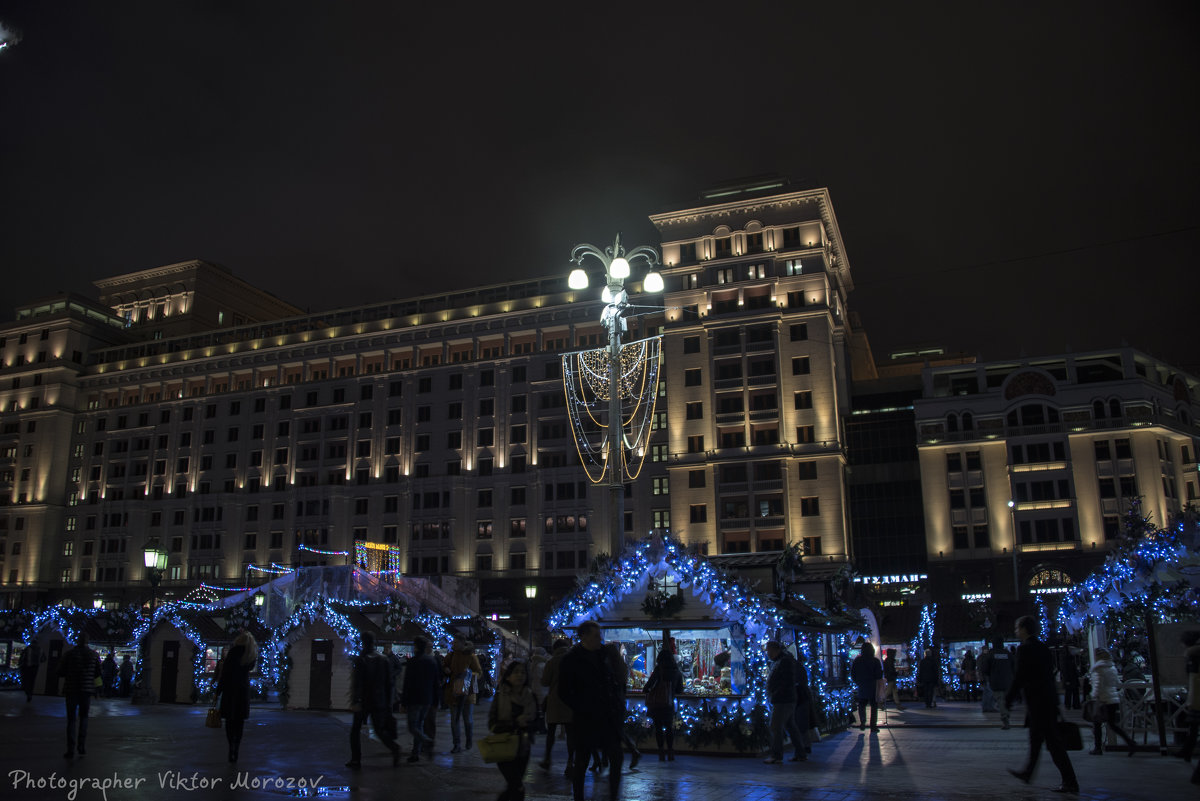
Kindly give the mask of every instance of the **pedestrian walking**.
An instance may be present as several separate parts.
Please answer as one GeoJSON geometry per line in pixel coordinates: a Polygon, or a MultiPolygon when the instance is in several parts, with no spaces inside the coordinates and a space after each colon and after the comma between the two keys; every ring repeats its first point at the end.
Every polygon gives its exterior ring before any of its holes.
{"type": "Polygon", "coordinates": [[[1004,646],[1002,638],[995,638],[989,660],[986,680],[994,698],[1000,698],[999,711],[1002,724],[1001,728],[1006,730],[1010,728],[1010,708],[1002,702],[1011,686],[1015,670],[1015,658],[1004,646]]]}
{"type": "Polygon", "coordinates": [[[567,763],[564,775],[571,776],[573,751],[572,716],[571,709],[562,699],[560,693],[560,670],[562,661],[571,647],[570,641],[562,637],[553,643],[553,653],[543,669],[541,683],[547,690],[545,707],[546,735],[544,758],[539,765],[548,772],[552,766],[552,751],[555,740],[556,729],[561,731],[567,746],[567,763]]]}
{"type": "Polygon", "coordinates": [[[59,663],[58,677],[64,678],[63,691],[66,706],[67,728],[67,749],[63,758],[74,758],[76,751],[81,755],[86,753],[85,747],[88,728],[88,714],[92,697],[101,682],[101,664],[99,655],[88,647],[88,634],[80,630],[74,647],[66,652],[59,663]],[[78,717],[78,735],[75,729],[78,717]]]}
{"type": "Polygon", "coordinates": [[[1185,739],[1178,755],[1189,763],[1197,742],[1198,729],[1200,729],[1200,630],[1191,630],[1183,633],[1181,643],[1184,648],[1183,658],[1187,681],[1187,699],[1184,707],[1185,721],[1187,728],[1185,739]]]}
{"type": "Polygon", "coordinates": [[[548,689],[542,682],[546,666],[550,658],[550,654],[542,646],[538,646],[533,649],[528,666],[528,683],[538,703],[538,716],[532,727],[533,733],[545,733],[545,714],[548,689]]]}
{"type": "Polygon", "coordinates": [[[964,654],[960,664],[961,676],[961,680],[966,691],[968,701],[975,701],[975,691],[977,684],[977,661],[972,649],[968,648],[964,654]]]}
{"type": "Polygon", "coordinates": [[[465,733],[465,748],[471,750],[473,743],[473,711],[477,698],[477,684],[483,669],[475,653],[474,644],[469,640],[461,637],[454,640],[450,655],[443,663],[443,673],[448,679],[444,693],[446,704],[450,710],[451,732],[453,745],[451,753],[462,753],[462,733],[465,733]]]}
{"type": "Polygon", "coordinates": [[[440,692],[442,674],[439,665],[429,653],[430,643],[422,637],[414,639],[414,655],[406,664],[402,696],[402,702],[407,711],[407,727],[413,738],[412,752],[407,761],[418,762],[423,746],[431,760],[433,738],[426,733],[426,719],[436,708],[440,692]]]}
{"type": "Polygon", "coordinates": [[[675,697],[683,691],[683,679],[674,655],[668,650],[664,649],[660,653],[643,689],[645,693],[647,712],[651,720],[654,731],[659,761],[675,761],[674,742],[675,697]]]}
{"type": "Polygon", "coordinates": [[[394,685],[392,666],[388,656],[376,651],[374,634],[365,631],[361,636],[362,642],[362,652],[353,659],[351,677],[351,709],[353,716],[349,739],[352,759],[345,766],[357,770],[361,765],[361,731],[366,720],[370,720],[377,736],[392,754],[393,767],[399,764],[401,751],[395,739],[395,723],[392,714],[393,691],[394,685]]]}
{"type": "Polygon", "coordinates": [[[808,753],[812,752],[810,737],[810,730],[815,724],[813,717],[813,698],[805,656],[802,651],[798,651],[794,658],[793,668],[795,672],[797,701],[794,716],[795,724],[800,736],[800,742],[796,744],[796,752],[793,761],[806,761],[808,753]]]}
{"type": "Polygon", "coordinates": [[[1129,746],[1129,756],[1133,756],[1137,743],[1118,725],[1120,706],[1120,678],[1112,662],[1111,652],[1099,647],[1094,652],[1091,674],[1091,689],[1093,705],[1092,723],[1094,744],[1090,754],[1099,755],[1103,754],[1102,743],[1102,726],[1107,723],[1109,730],[1119,735],[1129,746]]]}
{"type": "Polygon", "coordinates": [[[616,641],[605,644],[604,648],[613,682],[612,695],[618,728],[617,729],[621,745],[630,752],[629,770],[634,769],[640,760],[641,754],[635,743],[625,730],[625,722],[628,716],[627,699],[629,668],[624,655],[624,646],[616,641]]]}
{"type": "Polygon", "coordinates": [[[104,697],[110,697],[114,695],[114,685],[118,669],[118,666],[115,660],[114,652],[111,650],[101,664],[101,674],[103,685],[103,693],[104,697]]]}
{"type": "Polygon", "coordinates": [[[1064,708],[1069,709],[1080,709],[1080,675],[1077,656],[1072,651],[1071,646],[1063,647],[1059,655],[1060,662],[1059,671],[1063,686],[1064,708]]]}
{"type": "Polygon", "coordinates": [[[870,704],[870,729],[874,732],[880,731],[877,724],[878,714],[878,682],[883,679],[883,667],[876,657],[873,644],[865,640],[859,655],[851,664],[850,677],[856,688],[855,696],[857,704],[860,730],[866,730],[866,706],[870,704]]]}
{"type": "Polygon", "coordinates": [[[520,661],[512,661],[504,669],[500,683],[489,710],[488,719],[488,730],[493,733],[514,732],[519,739],[516,755],[513,760],[498,762],[497,766],[506,782],[505,790],[500,794],[498,801],[523,801],[525,794],[523,778],[531,754],[530,728],[537,716],[537,702],[529,685],[526,664],[520,661]]]}
{"type": "Polygon", "coordinates": [[[37,642],[33,641],[23,650],[18,663],[21,687],[27,698],[27,703],[32,701],[36,684],[36,680],[41,664],[45,662],[46,658],[37,642]]]}
{"type": "Polygon", "coordinates": [[[1061,783],[1055,792],[1078,794],[1079,788],[1077,778],[1057,729],[1057,721],[1061,715],[1055,681],[1055,667],[1053,655],[1047,645],[1036,638],[1040,629],[1037,620],[1030,616],[1023,616],[1016,621],[1015,632],[1021,642],[1017,649],[1016,668],[1012,684],[1005,696],[1004,705],[1009,708],[1017,697],[1023,695],[1026,711],[1026,725],[1029,731],[1029,755],[1025,767],[1020,770],[1009,769],[1010,773],[1024,783],[1030,783],[1036,767],[1041,748],[1044,743],[1061,775],[1061,783]]]}
{"type": "Polygon", "coordinates": [[[438,714],[442,709],[448,709],[445,698],[446,688],[449,683],[444,673],[444,656],[435,649],[431,647],[429,653],[436,667],[439,684],[439,691],[436,695],[424,720],[424,732],[428,739],[427,746],[427,753],[430,759],[432,758],[432,750],[436,742],[438,714]]]}
{"type": "Polygon", "coordinates": [[[990,685],[989,676],[991,664],[992,652],[989,643],[983,643],[977,663],[977,672],[981,693],[981,711],[985,713],[996,712],[995,697],[990,685]]]}
{"type": "Polygon", "coordinates": [[[129,697],[132,689],[132,682],[134,667],[130,655],[126,654],[123,658],[122,662],[119,668],[120,694],[121,697],[129,697]]]}
{"type": "Polygon", "coordinates": [[[882,663],[884,679],[886,683],[885,704],[889,700],[894,702],[898,711],[903,711],[904,707],[899,699],[898,690],[898,672],[895,649],[890,648],[885,650],[885,658],[882,663]]]}
{"type": "Polygon", "coordinates": [[[792,742],[794,753],[792,761],[803,761],[807,759],[803,737],[796,722],[797,693],[796,662],[782,647],[778,641],[767,642],[765,650],[770,666],[767,684],[767,698],[771,706],[769,723],[770,737],[770,754],[763,760],[765,764],[780,764],[783,760],[783,737],[785,730],[792,742]]]}
{"type": "Polygon", "coordinates": [[[933,648],[927,647],[918,665],[917,674],[917,682],[924,700],[926,708],[936,708],[936,691],[941,682],[941,667],[936,653],[933,648]]]}
{"type": "Polygon", "coordinates": [[[570,649],[560,664],[559,691],[563,701],[571,708],[573,721],[572,788],[574,801],[584,801],[583,787],[590,754],[597,749],[607,754],[609,762],[609,798],[614,801],[619,797],[623,760],[612,698],[612,678],[603,650],[603,637],[599,625],[593,621],[586,621],[578,627],[579,643],[570,649]]]}
{"type": "Polygon", "coordinates": [[[243,738],[245,722],[250,712],[250,675],[255,668],[258,656],[258,646],[254,636],[245,630],[238,634],[224,659],[218,676],[217,691],[220,697],[219,707],[221,716],[224,720],[229,752],[228,761],[235,764],[239,758],[240,745],[243,738]]]}

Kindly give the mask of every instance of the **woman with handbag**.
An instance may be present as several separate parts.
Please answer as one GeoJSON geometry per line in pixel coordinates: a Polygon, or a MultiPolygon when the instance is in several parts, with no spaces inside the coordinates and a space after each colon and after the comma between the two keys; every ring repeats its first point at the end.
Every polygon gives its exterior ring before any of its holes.
{"type": "Polygon", "coordinates": [[[855,694],[861,731],[866,729],[866,706],[870,704],[870,729],[874,732],[880,731],[877,724],[880,691],[879,682],[883,681],[883,666],[876,657],[873,643],[864,640],[860,655],[851,663],[850,676],[857,689],[855,694]]]}
{"type": "Polygon", "coordinates": [[[528,684],[525,662],[513,661],[505,667],[502,678],[489,711],[488,722],[489,731],[494,735],[507,734],[517,739],[514,758],[498,761],[497,765],[506,782],[506,788],[500,795],[498,801],[524,801],[525,789],[522,781],[530,756],[530,743],[527,730],[537,716],[537,702],[528,684]]]}
{"type": "Polygon", "coordinates": [[[1099,648],[1094,650],[1094,657],[1091,674],[1092,700],[1092,720],[1094,747],[1089,753],[1095,755],[1102,755],[1102,725],[1107,723],[1111,731],[1116,732],[1129,746],[1129,756],[1133,756],[1137,744],[1118,724],[1120,704],[1120,680],[1112,661],[1111,654],[1105,649],[1099,648]]]}
{"type": "Polygon", "coordinates": [[[237,762],[246,719],[249,715],[250,687],[250,675],[254,670],[258,656],[258,647],[255,639],[248,631],[242,631],[235,639],[233,645],[223,661],[217,684],[217,691],[220,696],[220,714],[224,718],[229,751],[228,758],[231,763],[237,762]]]}

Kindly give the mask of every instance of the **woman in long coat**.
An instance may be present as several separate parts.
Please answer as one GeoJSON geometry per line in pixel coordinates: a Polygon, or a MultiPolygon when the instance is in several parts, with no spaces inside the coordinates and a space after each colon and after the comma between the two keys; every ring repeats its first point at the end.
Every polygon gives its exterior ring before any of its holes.
{"type": "Polygon", "coordinates": [[[232,764],[237,762],[246,719],[249,715],[250,687],[250,676],[258,659],[258,647],[254,638],[249,632],[243,631],[235,639],[233,645],[223,661],[217,685],[217,691],[220,697],[219,707],[225,726],[229,749],[229,760],[232,764]]]}

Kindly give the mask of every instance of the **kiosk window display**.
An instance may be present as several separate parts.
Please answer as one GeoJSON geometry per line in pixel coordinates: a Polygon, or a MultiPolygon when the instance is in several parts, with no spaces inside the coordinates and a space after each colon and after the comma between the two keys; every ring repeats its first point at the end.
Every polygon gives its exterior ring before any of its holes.
{"type": "Polygon", "coordinates": [[[682,629],[610,628],[604,630],[605,641],[621,643],[623,655],[630,668],[628,690],[640,693],[664,646],[672,648],[684,680],[683,697],[739,697],[746,694],[746,682],[744,658],[746,634],[738,624],[731,624],[719,629],[682,629]]]}

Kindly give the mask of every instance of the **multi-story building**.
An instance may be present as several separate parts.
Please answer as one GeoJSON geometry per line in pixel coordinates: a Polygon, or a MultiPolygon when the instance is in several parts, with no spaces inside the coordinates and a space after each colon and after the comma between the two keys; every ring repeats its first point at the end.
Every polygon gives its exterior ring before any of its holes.
{"type": "Polygon", "coordinates": [[[1082,579],[1095,568],[1120,534],[1130,499],[1141,498],[1141,510],[1160,525],[1197,496],[1197,448],[1200,380],[1140,352],[1123,347],[1117,350],[925,369],[923,398],[915,403],[929,564],[942,578],[942,598],[991,597],[1000,603],[1026,598],[1030,592],[1051,592],[1082,579]]]}
{"type": "Polygon", "coordinates": [[[468,575],[481,579],[484,595],[522,595],[515,587],[533,574],[565,585],[598,554],[618,552],[625,538],[664,528],[706,553],[774,552],[793,542],[805,542],[812,559],[843,560],[849,555],[841,419],[847,409],[846,298],[853,284],[829,196],[823,189],[781,193],[779,185],[753,192],[743,187],[693,208],[652,217],[664,236],[665,310],[631,318],[629,337],[664,335],[663,382],[645,470],[628,488],[623,531],[606,531],[608,493],[588,481],[573,443],[562,384],[561,355],[604,344],[599,302],[567,288],[566,275],[306,315],[259,290],[230,291],[232,275],[192,261],[98,281],[108,303],[52,303],[24,309],[2,330],[0,508],[3,592],[9,605],[60,600],[124,602],[147,595],[141,549],[152,538],[169,552],[163,590],[177,595],[204,582],[237,586],[257,579],[252,566],[341,560],[357,540],[394,546],[399,563],[410,573],[468,575]],[[36,383],[27,377],[36,355],[25,340],[59,329],[77,331],[36,383]]]}
{"type": "Polygon", "coordinates": [[[728,187],[718,192],[723,202],[651,216],[663,236],[664,277],[667,281],[664,356],[669,387],[671,520],[683,539],[715,553],[777,551],[794,542],[803,543],[806,555],[844,562],[849,556],[843,417],[849,410],[849,379],[847,297],[854,284],[828,192],[822,189],[771,195],[728,187]]]}

